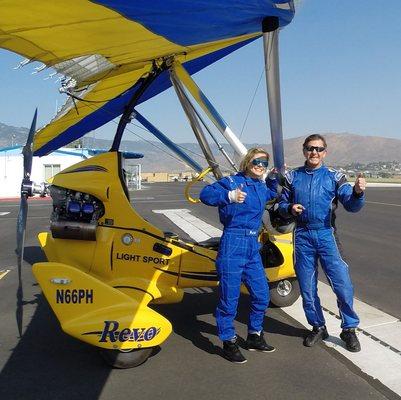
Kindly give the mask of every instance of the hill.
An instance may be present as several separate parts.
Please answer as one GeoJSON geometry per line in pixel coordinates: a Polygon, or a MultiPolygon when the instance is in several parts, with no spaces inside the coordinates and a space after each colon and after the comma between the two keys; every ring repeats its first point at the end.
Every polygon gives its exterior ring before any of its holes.
{"type": "MultiPolygon", "coordinates": [[[[355,163],[367,164],[371,162],[390,161],[401,162],[401,140],[397,139],[371,136],[364,136],[347,133],[323,133],[328,143],[328,154],[326,160],[327,165],[340,166],[355,163]]],[[[146,156],[141,161],[143,172],[169,171],[174,172],[182,171],[188,168],[174,155],[162,144],[157,141],[146,142],[142,141],[123,141],[120,149],[142,153],[146,156]]],[[[28,132],[28,128],[14,127],[0,123],[0,147],[8,146],[25,143],[28,132]]],[[[286,162],[288,166],[295,166],[303,164],[302,146],[305,136],[285,140],[284,145],[286,162]]],[[[182,143],[178,145],[189,155],[202,165],[206,165],[199,147],[196,143],[182,143]]],[[[84,137],[82,141],[84,147],[103,149],[109,149],[111,145],[111,140],[93,139],[84,137]]],[[[218,151],[214,142],[211,147],[218,161],[225,164],[224,159],[218,151]]],[[[223,145],[230,156],[233,152],[228,146],[223,145]]],[[[258,145],[254,143],[245,145],[249,148],[258,145]]],[[[271,153],[271,145],[266,145],[265,148],[271,153]]]]}

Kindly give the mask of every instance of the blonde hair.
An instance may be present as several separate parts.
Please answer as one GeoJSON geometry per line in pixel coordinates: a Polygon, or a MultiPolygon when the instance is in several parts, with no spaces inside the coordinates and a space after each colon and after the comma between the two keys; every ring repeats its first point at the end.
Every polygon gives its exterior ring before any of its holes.
{"type": "Polygon", "coordinates": [[[245,155],[241,161],[240,166],[240,171],[242,172],[246,172],[248,166],[251,160],[255,155],[255,154],[260,153],[264,154],[266,156],[267,160],[269,160],[269,156],[268,152],[264,149],[260,147],[256,147],[248,150],[247,154],[245,155]]]}

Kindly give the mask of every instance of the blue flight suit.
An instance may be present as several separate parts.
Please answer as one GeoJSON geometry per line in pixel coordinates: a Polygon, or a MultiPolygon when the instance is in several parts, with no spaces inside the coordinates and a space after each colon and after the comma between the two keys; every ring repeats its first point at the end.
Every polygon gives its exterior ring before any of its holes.
{"type": "Polygon", "coordinates": [[[248,331],[254,333],[262,331],[265,311],[269,303],[269,290],[266,276],[259,251],[260,247],[258,236],[262,221],[262,216],[266,203],[277,195],[273,184],[268,187],[264,181],[247,177],[243,173],[239,173],[234,176],[226,177],[213,184],[204,187],[200,194],[200,200],[204,203],[211,206],[218,206],[220,221],[224,227],[216,260],[216,267],[219,279],[219,299],[216,311],[216,319],[219,337],[222,341],[229,340],[235,337],[235,331],[233,321],[236,315],[241,283],[244,283],[250,293],[251,303],[248,331]],[[238,188],[247,193],[244,203],[230,203],[228,192],[238,188]]]}
{"type": "Polygon", "coordinates": [[[340,326],[344,329],[358,327],[359,319],[353,308],[353,287],[349,273],[348,266],[341,257],[335,238],[334,212],[339,200],[348,212],[357,212],[363,207],[365,199],[364,193],[357,194],[347,181],[344,174],[323,165],[316,169],[309,169],[305,166],[293,170],[287,173],[279,205],[279,212],[284,216],[290,216],[292,204],[301,204],[306,208],[297,218],[297,224],[294,235],[295,245],[295,268],[300,286],[305,314],[309,324],[315,327],[320,327],[326,325],[317,291],[318,265],[318,259],[337,298],[337,302],[342,322],[340,326]]]}

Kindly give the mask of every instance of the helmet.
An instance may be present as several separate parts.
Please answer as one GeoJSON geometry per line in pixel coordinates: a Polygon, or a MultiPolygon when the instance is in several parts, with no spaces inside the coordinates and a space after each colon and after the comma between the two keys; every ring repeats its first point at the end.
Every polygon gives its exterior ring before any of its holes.
{"type": "Polygon", "coordinates": [[[295,222],[295,218],[291,217],[290,218],[286,218],[280,215],[278,211],[278,204],[279,203],[275,202],[267,208],[264,212],[262,219],[264,225],[270,234],[271,233],[277,235],[284,234],[292,232],[295,228],[296,223],[295,222]]]}

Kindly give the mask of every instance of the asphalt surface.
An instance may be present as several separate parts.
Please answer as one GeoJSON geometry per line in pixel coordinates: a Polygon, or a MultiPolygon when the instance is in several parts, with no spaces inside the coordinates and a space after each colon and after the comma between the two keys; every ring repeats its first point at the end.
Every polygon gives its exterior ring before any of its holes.
{"type": "MultiPolygon", "coordinates": [[[[269,309],[265,324],[267,340],[278,349],[272,354],[247,353],[248,363],[236,366],[222,358],[213,315],[217,294],[210,290],[189,290],[180,304],[154,307],[172,322],[174,331],[158,352],[140,367],[128,370],[111,369],[102,362],[95,349],[64,334],[49,307],[31,273],[31,263],[45,259],[36,242],[36,234],[47,227],[51,208],[50,201],[30,201],[23,277],[24,289],[24,334],[19,338],[15,317],[17,278],[15,247],[15,228],[18,206],[16,202],[0,202],[0,212],[11,212],[0,217],[0,269],[12,270],[0,280],[0,307],[1,323],[0,346],[0,400],[27,399],[125,399],[129,398],[152,399],[156,398],[175,399],[372,399],[399,398],[383,385],[364,374],[338,353],[324,346],[309,348],[302,346],[302,338],[306,330],[277,307],[269,309]]],[[[344,253],[350,265],[356,296],[361,300],[399,318],[401,313],[401,244],[399,240],[401,219],[401,188],[367,188],[368,203],[360,213],[353,215],[340,211],[338,215],[338,225],[344,253]]],[[[202,205],[192,205],[182,200],[183,185],[179,183],[147,185],[142,191],[132,193],[132,199],[137,209],[146,219],[162,228],[186,236],[164,216],[151,213],[155,209],[185,208],[212,225],[219,227],[216,210],[202,205]]],[[[246,336],[247,298],[241,299],[236,325],[240,335],[246,336]]]]}

